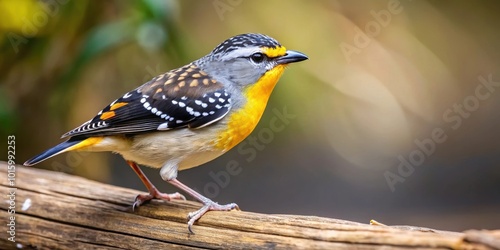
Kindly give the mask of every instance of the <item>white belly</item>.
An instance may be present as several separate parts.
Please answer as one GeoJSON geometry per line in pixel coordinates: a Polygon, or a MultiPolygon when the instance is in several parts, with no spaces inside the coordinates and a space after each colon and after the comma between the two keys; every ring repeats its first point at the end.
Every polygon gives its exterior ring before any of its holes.
{"type": "Polygon", "coordinates": [[[201,130],[214,130],[214,128],[204,128],[199,130],[183,129],[167,131],[162,131],[134,136],[129,143],[130,146],[123,150],[117,151],[127,160],[133,161],[139,164],[155,168],[160,168],[166,165],[175,165],[180,170],[182,170],[198,166],[214,159],[223,154],[224,152],[214,147],[214,135],[218,131],[206,131],[200,133],[201,130]]]}

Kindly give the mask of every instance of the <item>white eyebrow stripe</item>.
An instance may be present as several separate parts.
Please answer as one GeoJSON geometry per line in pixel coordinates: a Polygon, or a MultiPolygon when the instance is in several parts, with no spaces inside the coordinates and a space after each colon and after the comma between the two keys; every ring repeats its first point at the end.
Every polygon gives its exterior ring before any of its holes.
{"type": "Polygon", "coordinates": [[[253,54],[259,52],[263,53],[262,49],[258,47],[249,47],[245,48],[241,48],[231,51],[222,57],[225,59],[231,59],[241,57],[248,57],[253,54]]]}

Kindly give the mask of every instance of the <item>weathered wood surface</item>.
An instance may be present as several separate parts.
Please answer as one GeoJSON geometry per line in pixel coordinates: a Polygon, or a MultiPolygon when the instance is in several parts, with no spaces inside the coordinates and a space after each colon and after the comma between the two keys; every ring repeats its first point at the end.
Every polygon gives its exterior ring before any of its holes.
{"type": "MultiPolygon", "coordinates": [[[[173,202],[153,201],[132,212],[131,205],[135,196],[139,191],[104,184],[78,177],[56,172],[16,166],[16,220],[15,243],[8,241],[7,226],[3,223],[2,237],[0,241],[0,249],[12,249],[18,247],[25,249],[163,249],[195,249],[199,248],[220,249],[500,249],[500,230],[492,231],[470,231],[459,233],[401,227],[377,226],[335,219],[306,216],[261,214],[241,211],[221,212],[210,212],[194,225],[194,235],[188,233],[186,223],[187,213],[200,207],[198,203],[178,201],[173,202]]],[[[1,183],[0,188],[7,202],[3,202],[0,207],[0,215],[5,222],[9,216],[7,169],[5,162],[0,162],[1,183]]]]}

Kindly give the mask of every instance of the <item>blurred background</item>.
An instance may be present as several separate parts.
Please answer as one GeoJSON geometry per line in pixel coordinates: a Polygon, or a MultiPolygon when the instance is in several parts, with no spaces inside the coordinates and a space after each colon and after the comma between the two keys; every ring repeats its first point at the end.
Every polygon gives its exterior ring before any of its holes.
{"type": "MultiPolygon", "coordinates": [[[[61,141],[59,136],[91,118],[111,101],[159,74],[188,63],[204,55],[225,39],[241,33],[254,32],[270,35],[287,47],[307,54],[310,60],[289,67],[274,92],[264,116],[253,134],[254,141],[246,141],[223,156],[201,167],[180,172],[178,179],[220,203],[236,202],[246,211],[324,216],[366,223],[371,219],[390,225],[410,225],[452,230],[500,228],[500,70],[499,1],[414,1],[406,0],[352,1],[306,1],[290,0],[138,1],[0,0],[0,100],[1,142],[10,134],[16,137],[16,159],[19,164],[61,141]],[[231,175],[225,170],[228,164],[240,166],[240,173],[231,175]],[[278,128],[270,124],[278,118],[278,128]]],[[[120,156],[109,153],[72,153],[57,156],[35,167],[70,173],[117,185],[146,191],[141,182],[120,156]]],[[[145,168],[147,174],[163,192],[177,191],[161,180],[158,170],[145,168]]],[[[2,161],[7,159],[6,147],[0,147],[2,161]]]]}

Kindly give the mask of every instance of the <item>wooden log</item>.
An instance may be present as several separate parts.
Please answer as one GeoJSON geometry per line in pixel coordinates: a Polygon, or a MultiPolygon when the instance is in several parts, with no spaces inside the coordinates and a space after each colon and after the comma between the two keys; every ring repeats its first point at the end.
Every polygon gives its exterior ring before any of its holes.
{"type": "Polygon", "coordinates": [[[155,200],[132,211],[131,205],[135,197],[140,191],[109,185],[62,173],[19,166],[15,167],[15,190],[11,187],[7,176],[8,172],[6,162],[0,162],[0,171],[2,175],[0,189],[6,200],[0,206],[0,217],[7,223],[2,223],[4,235],[0,240],[0,249],[30,248],[43,249],[196,249],[202,248],[217,249],[500,249],[500,230],[490,231],[469,231],[458,233],[411,227],[397,227],[365,224],[335,219],[310,216],[263,214],[242,211],[220,212],[209,212],[194,225],[195,234],[188,234],[186,219],[188,213],[199,208],[200,204],[190,201],[176,201],[168,202],[155,200]],[[9,240],[9,229],[11,205],[15,205],[15,243],[9,240]],[[9,201],[15,192],[15,204],[9,201]]]}

